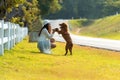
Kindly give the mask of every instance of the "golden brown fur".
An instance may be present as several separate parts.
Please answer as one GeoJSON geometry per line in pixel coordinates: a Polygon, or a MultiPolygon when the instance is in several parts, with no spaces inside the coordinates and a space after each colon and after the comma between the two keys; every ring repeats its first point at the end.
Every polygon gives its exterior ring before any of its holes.
{"type": "Polygon", "coordinates": [[[69,49],[71,55],[72,55],[72,51],[73,45],[72,40],[68,31],[68,26],[64,23],[63,23],[58,25],[60,25],[60,31],[57,27],[55,30],[57,32],[59,33],[57,34],[62,34],[62,36],[65,40],[66,42],[65,51],[66,49],[65,55],[67,55],[69,49]]]}

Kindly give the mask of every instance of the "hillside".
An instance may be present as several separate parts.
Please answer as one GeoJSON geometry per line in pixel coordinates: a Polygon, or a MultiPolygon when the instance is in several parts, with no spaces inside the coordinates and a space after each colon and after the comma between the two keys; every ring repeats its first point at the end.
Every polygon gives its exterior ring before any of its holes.
{"type": "Polygon", "coordinates": [[[120,40],[120,14],[118,15],[110,16],[94,20],[82,19],[70,20],[69,22],[71,27],[71,31],[76,34],[84,36],[98,37],[103,38],[116,39],[120,40]]]}

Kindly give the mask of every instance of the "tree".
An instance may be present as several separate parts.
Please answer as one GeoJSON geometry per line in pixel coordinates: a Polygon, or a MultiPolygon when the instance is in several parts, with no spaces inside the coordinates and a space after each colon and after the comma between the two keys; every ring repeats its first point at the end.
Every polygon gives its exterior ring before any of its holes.
{"type": "Polygon", "coordinates": [[[48,15],[46,14],[54,13],[60,10],[61,8],[61,7],[58,0],[38,0],[39,6],[40,12],[41,10],[40,14],[43,16],[48,15]]]}
{"type": "Polygon", "coordinates": [[[36,0],[29,0],[23,4],[22,9],[24,14],[22,18],[22,21],[25,23],[24,26],[29,26],[30,30],[34,25],[33,26],[34,20],[35,22],[37,18],[38,20],[40,13],[40,11],[38,7],[38,1],[36,0]]]}
{"type": "Polygon", "coordinates": [[[11,12],[13,7],[16,7],[20,4],[24,3],[25,0],[0,0],[0,12],[1,16],[0,14],[0,19],[4,19],[6,17],[7,13],[11,12]]]}
{"type": "Polygon", "coordinates": [[[58,0],[0,0],[0,19],[5,19],[3,20],[8,21],[20,24],[22,26],[26,26],[30,28],[28,29],[32,29],[33,26],[35,26],[34,22],[35,24],[37,20],[40,21],[40,16],[44,16],[46,14],[53,13],[59,10],[60,10],[61,7],[58,0]],[[39,1],[39,4],[38,3],[39,1]],[[39,9],[38,7],[39,6],[39,9]]]}
{"type": "Polygon", "coordinates": [[[117,13],[120,13],[120,0],[106,0],[105,3],[103,11],[105,16],[108,15],[113,15],[117,13]]]}
{"type": "Polygon", "coordinates": [[[59,12],[49,14],[48,16],[44,16],[45,18],[49,18],[53,19],[58,18],[63,18],[67,19],[74,18],[99,18],[104,17],[106,16],[115,14],[120,12],[120,0],[63,0],[61,4],[62,8],[59,12]]]}
{"type": "Polygon", "coordinates": [[[33,21],[36,21],[36,18],[37,20],[40,14],[40,11],[38,7],[38,1],[36,0],[1,0],[1,4],[0,7],[1,13],[0,14],[2,14],[1,19],[4,19],[6,21],[10,21],[11,22],[20,24],[21,26],[25,26],[29,27],[29,29],[34,25],[31,25],[35,22],[33,21]]]}

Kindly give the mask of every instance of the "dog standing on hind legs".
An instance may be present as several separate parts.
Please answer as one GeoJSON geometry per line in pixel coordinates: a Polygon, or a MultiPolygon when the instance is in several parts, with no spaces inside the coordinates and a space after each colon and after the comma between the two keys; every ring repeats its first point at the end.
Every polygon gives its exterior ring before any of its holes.
{"type": "Polygon", "coordinates": [[[57,34],[62,34],[62,36],[65,40],[66,41],[65,52],[66,50],[65,55],[66,57],[67,54],[69,49],[70,55],[72,55],[72,51],[73,45],[71,37],[70,38],[70,33],[68,32],[68,28],[67,24],[63,23],[62,23],[58,25],[60,25],[60,30],[57,28],[53,29],[57,32],[59,33],[57,34]]]}

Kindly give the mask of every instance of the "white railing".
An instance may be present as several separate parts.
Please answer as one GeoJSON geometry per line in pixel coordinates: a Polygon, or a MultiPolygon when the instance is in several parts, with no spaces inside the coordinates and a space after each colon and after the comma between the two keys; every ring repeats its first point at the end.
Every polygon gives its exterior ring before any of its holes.
{"type": "Polygon", "coordinates": [[[28,28],[25,28],[21,27],[17,24],[16,24],[9,22],[4,22],[4,20],[0,20],[0,55],[4,55],[4,50],[9,50],[15,46],[15,44],[23,40],[23,37],[24,39],[26,35],[27,37],[28,32],[28,28]]]}

